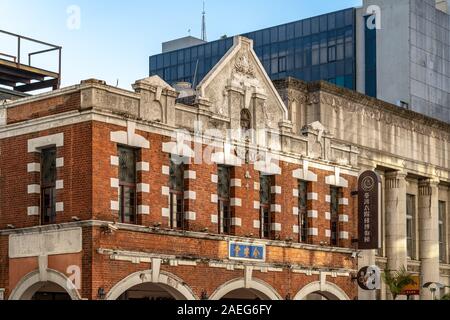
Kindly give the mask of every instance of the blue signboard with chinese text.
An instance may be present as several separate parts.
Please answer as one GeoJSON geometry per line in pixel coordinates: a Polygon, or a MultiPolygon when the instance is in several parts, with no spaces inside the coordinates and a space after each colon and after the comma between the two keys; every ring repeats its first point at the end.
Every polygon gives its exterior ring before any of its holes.
{"type": "Polygon", "coordinates": [[[248,243],[234,242],[229,242],[229,259],[239,260],[260,261],[265,261],[266,257],[266,249],[265,245],[261,244],[248,243]]]}

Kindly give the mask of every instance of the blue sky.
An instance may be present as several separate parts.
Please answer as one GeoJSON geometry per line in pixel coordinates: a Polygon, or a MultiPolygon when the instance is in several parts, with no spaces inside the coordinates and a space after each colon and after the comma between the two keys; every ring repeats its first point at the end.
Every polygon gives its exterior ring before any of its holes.
{"type": "MultiPolygon", "coordinates": [[[[135,80],[148,76],[148,55],[161,53],[161,42],[188,35],[189,28],[192,36],[200,37],[201,23],[202,0],[179,0],[165,1],[143,0],[115,1],[97,0],[93,1],[83,0],[0,0],[0,30],[4,30],[63,46],[63,86],[79,83],[81,79],[94,78],[104,80],[113,85],[119,81],[119,86],[128,89],[135,80]],[[80,9],[80,28],[69,28],[67,22],[72,16],[67,11],[73,4],[80,9]]],[[[215,40],[224,34],[231,36],[328,12],[361,5],[362,0],[206,0],[208,40],[215,40]]],[[[15,43],[5,37],[0,36],[0,51],[15,54],[15,43]]],[[[44,57],[35,59],[40,66],[50,68],[56,65],[51,54],[44,57]]],[[[24,47],[30,50],[41,47],[24,47]]]]}

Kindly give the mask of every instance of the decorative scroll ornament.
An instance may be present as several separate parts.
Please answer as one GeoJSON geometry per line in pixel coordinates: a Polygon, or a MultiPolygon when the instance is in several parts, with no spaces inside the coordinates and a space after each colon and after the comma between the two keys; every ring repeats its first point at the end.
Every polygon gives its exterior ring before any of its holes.
{"type": "Polygon", "coordinates": [[[249,59],[248,54],[247,52],[243,52],[236,60],[235,65],[235,71],[237,72],[253,78],[255,77],[255,72],[254,68],[250,63],[249,59]]]}

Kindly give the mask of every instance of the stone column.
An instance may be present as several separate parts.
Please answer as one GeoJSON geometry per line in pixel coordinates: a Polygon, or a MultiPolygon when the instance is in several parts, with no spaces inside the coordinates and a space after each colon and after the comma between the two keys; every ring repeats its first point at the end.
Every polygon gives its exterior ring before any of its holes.
{"type": "MultiPolygon", "coordinates": [[[[439,246],[438,223],[438,197],[439,191],[438,186],[439,182],[434,180],[421,180],[419,186],[419,206],[418,210],[419,234],[420,243],[419,247],[420,251],[421,269],[421,274],[422,284],[429,282],[439,282],[440,278],[439,265],[439,246]]],[[[421,289],[421,300],[430,300],[432,297],[429,289],[421,289]]]]}
{"type": "MultiPolygon", "coordinates": [[[[406,173],[398,171],[386,173],[385,205],[386,229],[386,244],[387,270],[396,271],[403,267],[407,268],[407,254],[406,231],[406,177],[406,173]]],[[[389,292],[388,296],[391,296],[389,292]]]]}

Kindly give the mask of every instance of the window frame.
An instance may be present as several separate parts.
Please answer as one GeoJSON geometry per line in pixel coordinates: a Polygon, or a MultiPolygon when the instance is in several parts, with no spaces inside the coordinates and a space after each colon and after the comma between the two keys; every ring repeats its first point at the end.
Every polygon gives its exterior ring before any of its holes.
{"type": "Polygon", "coordinates": [[[56,189],[57,171],[56,164],[57,154],[57,150],[56,146],[50,146],[40,150],[41,154],[40,163],[40,209],[41,225],[48,225],[56,223],[56,189]],[[54,152],[54,159],[51,160],[54,161],[54,176],[51,182],[47,184],[44,181],[44,161],[46,160],[45,155],[48,152],[54,152]],[[50,201],[51,205],[48,207],[45,206],[45,196],[47,193],[47,191],[50,191],[50,201]],[[49,209],[51,214],[50,215],[46,214],[47,209],[49,209]]]}
{"type": "Polygon", "coordinates": [[[231,167],[224,165],[218,165],[218,182],[217,186],[218,190],[217,189],[218,201],[218,234],[231,235],[232,233],[232,227],[231,196],[231,167]],[[224,170],[228,171],[227,175],[228,181],[224,183],[228,186],[228,190],[225,196],[220,192],[221,184],[221,178],[223,177],[219,171],[224,170]]]}
{"type": "Polygon", "coordinates": [[[137,224],[137,169],[136,170],[137,162],[138,150],[134,148],[128,146],[118,145],[119,169],[119,222],[126,224],[137,224]],[[121,176],[120,172],[121,168],[120,163],[121,149],[127,150],[133,153],[134,161],[134,182],[129,182],[121,180],[121,176]],[[131,196],[129,201],[133,203],[129,207],[133,213],[128,216],[130,220],[128,222],[125,218],[125,213],[126,203],[125,199],[127,193],[124,191],[129,188],[131,196]]]}
{"type": "Polygon", "coordinates": [[[331,186],[330,189],[330,229],[331,233],[330,238],[330,245],[337,247],[340,245],[339,232],[340,234],[339,217],[339,199],[342,192],[342,188],[337,186],[331,186]],[[334,203],[338,207],[334,211],[334,203]]]}
{"type": "Polygon", "coordinates": [[[261,175],[260,178],[260,239],[272,239],[272,218],[271,207],[272,201],[271,188],[273,184],[273,175],[261,175]],[[268,179],[267,190],[265,190],[268,194],[266,201],[263,201],[262,195],[264,191],[263,188],[264,184],[262,179],[268,179]],[[266,219],[268,221],[265,223],[266,219]]]}
{"type": "Polygon", "coordinates": [[[439,201],[438,208],[438,224],[439,246],[439,257],[440,263],[446,263],[448,258],[447,255],[447,231],[446,233],[447,226],[446,221],[447,223],[447,202],[443,201],[439,201]]]}
{"type": "Polygon", "coordinates": [[[412,194],[407,194],[406,199],[406,249],[407,257],[412,260],[416,259],[415,248],[415,237],[416,215],[416,195],[412,194]],[[410,236],[408,233],[408,224],[410,224],[409,229],[411,232],[410,236]],[[412,205],[410,206],[408,205],[410,200],[412,198],[412,205]],[[411,208],[412,212],[409,215],[408,208],[411,208]]]}
{"type": "Polygon", "coordinates": [[[299,234],[299,243],[308,243],[308,230],[309,224],[308,217],[307,198],[309,182],[304,180],[298,180],[298,189],[299,191],[298,196],[298,212],[299,234]],[[305,193],[302,192],[302,183],[304,185],[305,193]],[[302,197],[305,204],[302,206],[302,197]]]}
{"type": "Polygon", "coordinates": [[[177,164],[170,158],[169,176],[169,228],[177,230],[185,230],[186,226],[185,212],[184,197],[184,178],[185,166],[184,162],[177,164]],[[176,175],[177,169],[181,168],[181,183],[177,189],[177,187],[173,188],[173,186],[170,182],[170,180],[172,177],[172,166],[176,166],[174,172],[176,181],[176,175]],[[182,208],[179,211],[179,205],[182,208]],[[176,208],[176,210],[173,209],[176,208]]]}

